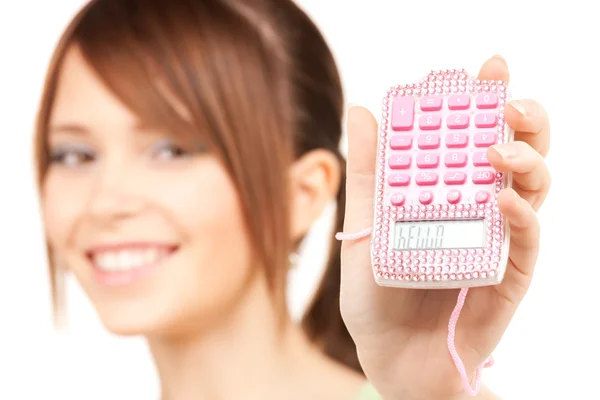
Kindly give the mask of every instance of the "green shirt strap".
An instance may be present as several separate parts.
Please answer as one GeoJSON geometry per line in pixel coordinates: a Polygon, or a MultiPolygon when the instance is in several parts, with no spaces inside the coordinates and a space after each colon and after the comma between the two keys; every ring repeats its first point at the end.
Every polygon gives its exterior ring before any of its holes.
{"type": "Polygon", "coordinates": [[[382,399],[376,391],[372,385],[368,384],[366,385],[365,385],[356,398],[356,400],[382,400],[382,399]]]}

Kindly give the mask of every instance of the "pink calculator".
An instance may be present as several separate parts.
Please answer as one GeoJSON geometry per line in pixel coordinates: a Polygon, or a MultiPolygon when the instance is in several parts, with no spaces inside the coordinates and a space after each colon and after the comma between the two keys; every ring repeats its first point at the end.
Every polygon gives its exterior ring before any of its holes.
{"type": "Polygon", "coordinates": [[[371,257],[376,282],[383,286],[415,288],[456,288],[492,285],[502,281],[508,258],[509,234],[508,223],[497,207],[497,195],[500,190],[511,186],[511,175],[495,171],[487,161],[487,152],[491,145],[513,141],[513,133],[504,120],[503,108],[509,99],[508,87],[501,81],[479,81],[462,70],[433,71],[419,83],[399,85],[389,89],[383,101],[382,116],[379,133],[376,174],[374,225],[371,241],[371,257]]]}

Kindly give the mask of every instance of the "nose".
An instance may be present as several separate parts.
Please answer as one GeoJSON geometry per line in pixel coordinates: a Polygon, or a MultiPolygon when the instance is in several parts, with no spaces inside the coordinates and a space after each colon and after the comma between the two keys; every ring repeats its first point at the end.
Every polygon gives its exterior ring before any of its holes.
{"type": "Polygon", "coordinates": [[[118,165],[106,165],[100,170],[95,183],[94,188],[91,192],[88,204],[88,211],[89,215],[95,222],[106,225],[114,224],[139,214],[143,207],[143,202],[140,195],[136,191],[135,179],[131,170],[118,165]]]}

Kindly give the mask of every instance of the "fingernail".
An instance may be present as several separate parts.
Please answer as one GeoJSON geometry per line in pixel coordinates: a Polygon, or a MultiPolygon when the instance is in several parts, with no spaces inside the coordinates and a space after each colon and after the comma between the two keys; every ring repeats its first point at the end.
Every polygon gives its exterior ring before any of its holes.
{"type": "Polygon", "coordinates": [[[495,151],[499,154],[502,159],[507,160],[514,158],[517,154],[514,148],[509,144],[503,144],[499,145],[496,145],[492,147],[494,151],[495,151]]]}
{"type": "Polygon", "coordinates": [[[504,64],[508,64],[507,63],[506,59],[502,56],[498,54],[493,57],[492,58],[500,61],[504,63],[504,64]]]}
{"type": "Polygon", "coordinates": [[[524,106],[517,100],[509,102],[509,104],[514,108],[523,116],[527,116],[526,110],[524,106]]]}

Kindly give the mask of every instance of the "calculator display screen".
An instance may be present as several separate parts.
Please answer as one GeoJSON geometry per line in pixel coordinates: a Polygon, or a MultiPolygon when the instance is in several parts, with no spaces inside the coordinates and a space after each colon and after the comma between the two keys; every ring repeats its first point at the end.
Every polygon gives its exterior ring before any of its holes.
{"type": "Polygon", "coordinates": [[[454,249],[477,248],[485,247],[485,224],[483,219],[477,219],[475,220],[431,221],[402,221],[396,222],[393,228],[393,241],[392,246],[394,250],[454,249]]]}

